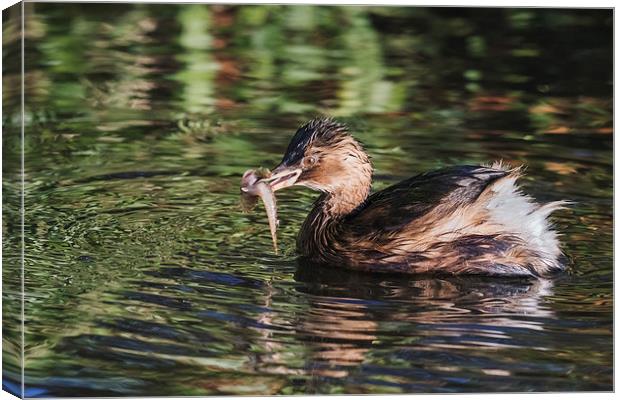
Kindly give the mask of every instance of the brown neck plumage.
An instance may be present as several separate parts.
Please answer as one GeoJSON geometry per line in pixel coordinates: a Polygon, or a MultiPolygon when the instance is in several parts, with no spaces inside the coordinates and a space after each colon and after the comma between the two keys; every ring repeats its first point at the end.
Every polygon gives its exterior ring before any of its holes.
{"type": "Polygon", "coordinates": [[[330,251],[338,251],[336,239],[338,232],[338,227],[344,218],[364,203],[370,193],[372,177],[372,169],[370,167],[357,172],[356,180],[348,180],[348,185],[344,185],[321,195],[314,204],[313,208],[303,224],[297,242],[298,250],[305,256],[319,256],[329,259],[330,251]]]}
{"type": "Polygon", "coordinates": [[[370,192],[371,184],[370,180],[361,184],[343,188],[321,196],[320,200],[315,204],[315,208],[319,208],[322,213],[327,215],[331,219],[337,220],[345,217],[352,212],[366,200],[370,192]]]}

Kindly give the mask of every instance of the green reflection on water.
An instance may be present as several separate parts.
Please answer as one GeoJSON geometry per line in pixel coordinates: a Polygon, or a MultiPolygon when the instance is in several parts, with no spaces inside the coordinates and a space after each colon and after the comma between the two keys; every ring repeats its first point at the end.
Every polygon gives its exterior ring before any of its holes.
{"type": "MultiPolygon", "coordinates": [[[[589,390],[611,390],[612,220],[611,12],[605,10],[481,9],[278,6],[54,4],[27,3],[26,72],[26,386],[49,395],[167,395],[589,390]],[[556,217],[572,272],[551,282],[523,283],[379,277],[303,269],[294,260],[294,237],[315,196],[299,188],[279,195],[282,257],[273,255],[266,220],[260,213],[242,214],[238,202],[238,184],[243,171],[256,166],[274,167],[295,128],[307,118],[323,112],[347,122],[374,158],[376,189],[424,170],[456,163],[485,163],[498,158],[529,165],[524,187],[542,201],[569,199],[577,204],[556,217]]],[[[19,283],[18,174],[4,167],[4,256],[5,318],[15,329],[5,328],[5,348],[17,353],[16,287],[19,283]]],[[[18,107],[4,109],[4,165],[15,166],[19,159],[18,107]]],[[[19,92],[17,68],[6,55],[4,104],[11,104],[19,92]]],[[[5,351],[6,379],[17,380],[17,360],[5,351]]],[[[7,44],[17,44],[8,24],[7,44]]]]}

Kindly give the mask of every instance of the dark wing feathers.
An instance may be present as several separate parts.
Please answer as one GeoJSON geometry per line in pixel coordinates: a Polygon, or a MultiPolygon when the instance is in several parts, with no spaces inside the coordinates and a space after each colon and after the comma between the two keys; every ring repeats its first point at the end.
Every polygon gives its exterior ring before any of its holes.
{"type": "Polygon", "coordinates": [[[456,166],[442,169],[418,175],[382,190],[371,195],[363,205],[350,216],[345,224],[352,233],[362,235],[374,235],[379,232],[384,233],[395,230],[426,214],[440,204],[444,207],[455,207],[473,202],[490,184],[498,179],[508,175],[509,171],[477,166],[456,166]]]}

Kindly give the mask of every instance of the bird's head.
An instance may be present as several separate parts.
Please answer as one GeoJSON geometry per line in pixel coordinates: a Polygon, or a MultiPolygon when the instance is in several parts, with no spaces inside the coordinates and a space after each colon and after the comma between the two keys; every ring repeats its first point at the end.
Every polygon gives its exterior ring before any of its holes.
{"type": "Polygon", "coordinates": [[[329,193],[333,193],[346,188],[358,185],[370,186],[372,167],[368,156],[359,142],[350,135],[346,126],[326,118],[318,118],[310,121],[298,129],[288,146],[281,162],[272,172],[271,177],[262,180],[269,183],[273,191],[296,185],[305,186],[318,191],[329,193]]]}

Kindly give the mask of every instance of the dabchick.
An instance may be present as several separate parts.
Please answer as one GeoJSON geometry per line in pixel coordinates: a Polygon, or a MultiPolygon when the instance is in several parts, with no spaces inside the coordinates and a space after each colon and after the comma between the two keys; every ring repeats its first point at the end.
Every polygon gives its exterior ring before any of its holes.
{"type": "Polygon", "coordinates": [[[352,137],[345,126],[327,118],[313,119],[298,129],[288,146],[282,161],[264,181],[274,192],[294,185],[305,186],[321,193],[301,228],[297,241],[298,252],[310,262],[365,271],[378,272],[449,274],[473,274],[511,276],[540,276],[564,269],[556,232],[551,229],[547,216],[567,203],[560,201],[541,205],[521,193],[516,183],[521,171],[496,163],[491,167],[465,165],[446,168],[418,175],[370,195],[373,167],[362,145],[352,137]]]}

